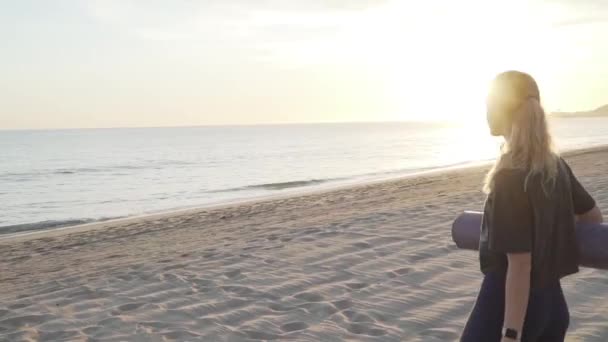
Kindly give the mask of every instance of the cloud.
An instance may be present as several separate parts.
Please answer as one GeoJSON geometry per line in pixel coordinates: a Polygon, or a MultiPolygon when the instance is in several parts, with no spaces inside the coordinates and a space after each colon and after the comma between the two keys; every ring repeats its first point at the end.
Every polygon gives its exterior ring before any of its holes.
{"type": "Polygon", "coordinates": [[[550,13],[551,26],[555,28],[568,27],[593,24],[608,22],[608,2],[601,0],[572,1],[566,0],[554,0],[550,1],[546,0],[543,7],[545,13],[550,13]]]}
{"type": "Polygon", "coordinates": [[[583,25],[602,23],[608,23],[608,15],[595,15],[597,16],[592,16],[578,17],[567,19],[558,20],[553,23],[553,27],[565,27],[583,25]]]}
{"type": "Polygon", "coordinates": [[[213,0],[204,2],[182,1],[142,1],[98,0],[90,1],[90,14],[100,22],[124,29],[139,38],[153,40],[196,40],[205,39],[218,40],[248,38],[257,34],[269,38],[273,35],[283,37],[290,33],[294,34],[296,39],[300,36],[305,36],[305,31],[313,35],[317,33],[323,34],[337,25],[331,21],[338,15],[379,6],[388,1],[356,0],[315,0],[299,1],[277,0],[239,1],[213,0]]]}
{"type": "Polygon", "coordinates": [[[142,2],[134,1],[130,2],[115,0],[99,0],[89,2],[89,13],[102,24],[107,25],[126,32],[131,35],[144,39],[157,40],[178,40],[200,38],[206,34],[226,32],[229,26],[246,19],[240,8],[233,8],[225,4],[215,4],[212,0],[207,6],[201,3],[177,1],[168,6],[158,1],[142,2]]]}
{"type": "MultiPolygon", "coordinates": [[[[195,54],[203,57],[208,61],[214,60],[223,63],[229,60],[248,63],[267,62],[294,65],[328,62],[327,55],[337,55],[336,41],[344,41],[344,32],[350,32],[353,26],[361,26],[361,19],[371,11],[385,7],[392,1],[384,0],[312,0],[300,1],[278,0],[248,0],[172,1],[144,1],[96,0],[89,3],[88,13],[102,26],[104,31],[111,30],[116,36],[129,37],[158,48],[165,46],[171,49],[173,54],[195,54]]],[[[350,35],[347,40],[355,40],[350,35]]]]}

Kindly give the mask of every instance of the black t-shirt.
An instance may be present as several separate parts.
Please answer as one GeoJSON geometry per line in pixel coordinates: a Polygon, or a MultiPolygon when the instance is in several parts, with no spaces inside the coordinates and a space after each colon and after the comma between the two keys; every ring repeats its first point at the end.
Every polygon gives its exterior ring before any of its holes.
{"type": "Polygon", "coordinates": [[[495,176],[494,190],[487,196],[484,207],[479,248],[480,267],[483,274],[492,271],[506,272],[508,264],[506,252],[532,252],[531,288],[541,288],[567,275],[578,272],[579,254],[575,231],[575,214],[583,214],[595,207],[595,201],[578,181],[565,161],[560,157],[557,178],[554,189],[547,194],[542,190],[539,175],[529,177],[527,187],[524,192],[524,182],[528,171],[520,169],[502,169],[495,176]]]}

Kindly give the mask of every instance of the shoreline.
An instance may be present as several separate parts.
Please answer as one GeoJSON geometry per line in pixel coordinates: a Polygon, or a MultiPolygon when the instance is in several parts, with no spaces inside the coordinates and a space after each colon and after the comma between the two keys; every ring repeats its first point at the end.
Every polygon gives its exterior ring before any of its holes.
{"type": "MultiPolygon", "coordinates": [[[[263,195],[250,198],[237,198],[207,205],[165,210],[142,214],[97,221],[81,224],[34,230],[30,230],[23,232],[0,234],[0,242],[8,240],[18,240],[50,237],[102,228],[107,226],[128,224],[135,222],[143,222],[179,216],[196,214],[200,212],[214,211],[234,207],[250,205],[312,195],[319,195],[329,192],[360,188],[386,182],[401,181],[420,177],[435,176],[445,173],[470,170],[471,171],[488,167],[492,164],[494,160],[467,162],[450,166],[436,168],[394,176],[389,176],[363,180],[354,180],[336,184],[320,185],[287,192],[263,195]]],[[[608,150],[608,144],[565,150],[559,153],[565,157],[569,157],[608,150]]]]}
{"type": "MultiPolygon", "coordinates": [[[[251,205],[259,202],[263,202],[316,194],[347,189],[354,187],[369,185],[389,181],[412,178],[463,169],[474,168],[484,166],[492,162],[484,159],[484,161],[463,162],[452,165],[426,169],[409,173],[401,173],[397,175],[386,176],[368,177],[364,179],[355,179],[332,183],[305,187],[295,190],[288,190],[287,192],[262,195],[251,197],[244,197],[231,199],[202,205],[198,205],[181,208],[163,210],[128,216],[105,219],[95,220],[85,223],[63,226],[58,226],[55,228],[47,228],[27,230],[22,232],[10,233],[0,233],[0,241],[29,235],[41,234],[50,232],[89,227],[93,229],[100,225],[125,223],[134,220],[151,220],[166,217],[170,217],[178,215],[195,213],[200,211],[213,210],[242,205],[251,205]]],[[[38,224],[36,223],[26,223],[23,225],[30,224],[38,224]]]]}

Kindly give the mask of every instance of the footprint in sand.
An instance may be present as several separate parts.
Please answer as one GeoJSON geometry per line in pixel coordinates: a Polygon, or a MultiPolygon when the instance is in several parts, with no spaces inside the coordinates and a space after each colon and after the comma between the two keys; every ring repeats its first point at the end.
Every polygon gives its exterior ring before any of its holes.
{"type": "Polygon", "coordinates": [[[273,340],[280,339],[281,336],[279,335],[257,331],[245,330],[242,332],[245,333],[249,339],[260,340],[273,340]]]}
{"type": "Polygon", "coordinates": [[[434,254],[430,253],[417,253],[419,254],[415,254],[407,256],[408,261],[413,263],[417,262],[421,260],[430,258],[434,256],[434,254]]]}
{"type": "Polygon", "coordinates": [[[371,248],[372,246],[372,245],[366,242],[357,242],[359,243],[355,243],[352,245],[360,249],[364,249],[371,248]]]}
{"type": "Polygon", "coordinates": [[[341,300],[332,302],[332,304],[338,311],[343,310],[352,307],[352,305],[353,305],[351,301],[347,299],[345,299],[341,300]]]}
{"type": "Polygon", "coordinates": [[[343,315],[349,319],[349,321],[357,323],[364,323],[366,322],[371,323],[375,322],[375,320],[369,316],[364,314],[362,314],[352,310],[346,310],[342,311],[342,315],[343,315]]]}
{"type": "Polygon", "coordinates": [[[348,331],[354,334],[360,335],[377,336],[381,336],[386,334],[387,332],[385,330],[376,328],[372,328],[362,324],[357,324],[356,323],[349,325],[347,328],[348,331]]]}
{"type": "Polygon", "coordinates": [[[22,327],[26,325],[35,326],[40,324],[51,319],[56,318],[51,315],[45,314],[40,315],[25,315],[8,318],[0,321],[0,327],[4,327],[10,329],[16,329],[22,327]]]}
{"type": "Polygon", "coordinates": [[[381,250],[377,249],[374,249],[374,253],[375,252],[377,256],[381,257],[385,257],[386,256],[394,253],[394,251],[387,250],[385,249],[381,250]]]}
{"type": "Polygon", "coordinates": [[[177,265],[172,265],[162,268],[162,271],[166,271],[176,269],[184,268],[188,265],[182,264],[175,264],[177,265]]]}
{"type": "Polygon", "coordinates": [[[321,237],[332,237],[336,236],[340,234],[340,232],[334,231],[326,231],[328,232],[323,232],[318,234],[320,238],[321,237]]]}
{"type": "Polygon", "coordinates": [[[422,332],[421,333],[422,336],[427,336],[436,338],[442,341],[453,340],[457,339],[459,335],[457,332],[452,330],[453,329],[445,328],[432,328],[426,330],[422,332]]]}
{"type": "Polygon", "coordinates": [[[98,293],[94,290],[84,286],[79,286],[81,287],[76,288],[76,292],[69,293],[65,295],[65,297],[70,298],[83,297],[87,299],[97,298],[101,296],[103,294],[99,293],[98,293]]]}
{"type": "Polygon", "coordinates": [[[228,277],[229,278],[234,278],[242,274],[240,269],[237,269],[232,271],[226,272],[225,271],[224,276],[228,277]]]}
{"type": "Polygon", "coordinates": [[[395,270],[387,272],[386,275],[390,278],[395,278],[406,274],[410,272],[412,268],[406,267],[395,270]]]}
{"type": "Polygon", "coordinates": [[[20,256],[12,258],[13,259],[9,259],[6,261],[12,262],[16,262],[26,260],[31,258],[31,256],[27,255],[23,255],[25,256],[20,256]]]}
{"type": "Polygon", "coordinates": [[[364,288],[368,286],[368,284],[366,283],[347,283],[346,286],[353,290],[356,290],[364,288]]]}
{"type": "Polygon", "coordinates": [[[462,268],[468,265],[467,264],[467,263],[463,261],[457,260],[449,263],[450,268],[451,267],[458,268],[462,268]]]}
{"type": "Polygon", "coordinates": [[[125,323],[123,320],[117,317],[109,317],[99,321],[98,325],[107,329],[117,329],[125,323]]]}
{"type": "Polygon", "coordinates": [[[305,236],[305,237],[300,238],[299,241],[304,242],[309,242],[314,241],[317,239],[313,237],[309,237],[305,236]]]}
{"type": "Polygon", "coordinates": [[[145,303],[139,302],[135,302],[133,303],[129,303],[121,305],[115,310],[113,310],[111,314],[114,315],[119,315],[125,312],[131,311],[137,309],[142,306],[146,304],[145,303]]]}
{"type": "Polygon", "coordinates": [[[172,331],[164,333],[162,335],[170,340],[179,341],[188,341],[192,339],[200,339],[200,335],[189,331],[180,330],[178,331],[172,331]]]}
{"type": "Polygon", "coordinates": [[[236,295],[243,296],[247,296],[251,295],[255,293],[255,291],[248,287],[244,286],[231,285],[229,286],[222,286],[219,288],[226,292],[232,293],[236,295]]]}
{"type": "Polygon", "coordinates": [[[128,255],[125,254],[112,254],[114,255],[110,255],[105,258],[107,259],[119,258],[124,257],[128,255]]]}
{"type": "Polygon", "coordinates": [[[81,334],[77,331],[73,330],[65,330],[67,331],[44,332],[40,332],[38,337],[40,341],[70,341],[77,340],[77,338],[75,338],[81,334]]]}
{"type": "Polygon", "coordinates": [[[403,267],[405,268],[400,268],[396,270],[392,271],[395,273],[399,275],[403,275],[409,273],[411,270],[411,268],[407,267],[403,267]]]}
{"type": "Polygon", "coordinates": [[[127,274],[122,274],[115,276],[115,278],[124,281],[130,281],[134,279],[134,278],[133,274],[129,273],[127,274]]]}
{"type": "Polygon", "coordinates": [[[12,310],[16,310],[21,309],[30,305],[31,304],[23,303],[19,303],[15,304],[8,306],[8,309],[12,310]]]}
{"type": "Polygon", "coordinates": [[[215,286],[215,282],[213,280],[197,278],[196,279],[192,279],[191,281],[195,286],[200,287],[210,287],[215,286]]]}
{"type": "Polygon", "coordinates": [[[205,259],[211,258],[219,254],[218,252],[208,252],[202,255],[205,259]]]}
{"type": "Polygon", "coordinates": [[[289,322],[291,323],[287,323],[281,326],[281,330],[285,332],[289,332],[303,330],[308,328],[308,326],[306,323],[302,322],[289,322]]]}
{"type": "Polygon", "coordinates": [[[314,293],[304,292],[297,294],[294,297],[298,299],[303,300],[307,302],[323,302],[325,299],[322,295],[314,293]]]}
{"type": "Polygon", "coordinates": [[[298,307],[306,310],[308,315],[313,318],[318,319],[325,319],[339,311],[334,306],[329,304],[325,302],[308,302],[298,305],[298,307]]]}
{"type": "Polygon", "coordinates": [[[268,306],[271,310],[281,312],[285,312],[290,311],[296,309],[295,307],[285,305],[277,303],[271,303],[273,304],[269,304],[268,306]]]}
{"type": "Polygon", "coordinates": [[[87,335],[91,335],[95,333],[101,329],[101,327],[97,326],[89,326],[83,329],[82,328],[82,333],[83,332],[87,335]]]}
{"type": "Polygon", "coordinates": [[[321,230],[317,228],[313,228],[305,230],[302,234],[308,235],[306,234],[312,234],[319,233],[321,230]]]}

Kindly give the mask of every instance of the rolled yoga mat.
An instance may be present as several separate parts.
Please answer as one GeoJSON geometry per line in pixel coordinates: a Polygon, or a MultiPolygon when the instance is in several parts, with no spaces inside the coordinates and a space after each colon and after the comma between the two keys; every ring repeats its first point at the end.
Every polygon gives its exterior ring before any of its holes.
{"type": "MultiPolygon", "coordinates": [[[[608,224],[598,224],[578,223],[576,227],[576,232],[580,255],[579,266],[601,269],[608,269],[608,224]]],[[[480,236],[482,213],[473,211],[466,211],[457,217],[452,226],[452,237],[458,248],[472,250],[478,250],[480,236]]]]}

